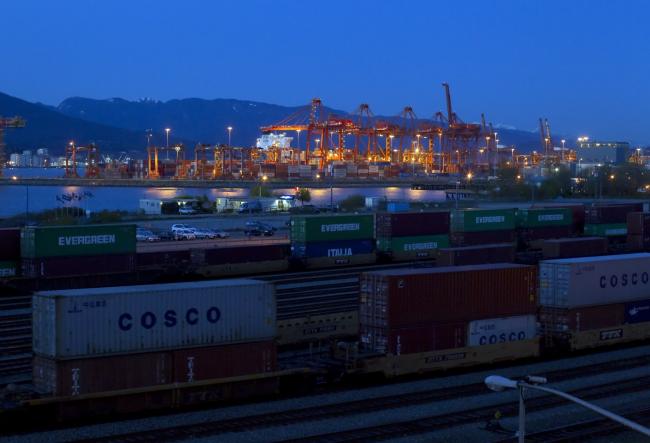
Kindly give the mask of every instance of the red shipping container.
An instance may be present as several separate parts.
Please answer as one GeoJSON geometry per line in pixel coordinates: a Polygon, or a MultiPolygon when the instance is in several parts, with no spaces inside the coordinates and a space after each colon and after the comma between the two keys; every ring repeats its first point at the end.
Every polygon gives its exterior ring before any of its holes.
{"type": "Polygon", "coordinates": [[[519,238],[524,241],[528,241],[544,239],[553,239],[567,237],[571,235],[573,231],[573,226],[556,226],[554,227],[542,227],[523,229],[518,230],[519,238]]]}
{"type": "Polygon", "coordinates": [[[10,261],[19,260],[21,256],[20,249],[20,228],[5,228],[0,230],[0,261],[10,261]]]}
{"type": "Polygon", "coordinates": [[[426,352],[463,347],[466,345],[467,333],[467,323],[452,323],[448,324],[439,324],[410,328],[389,329],[383,328],[361,328],[362,343],[369,351],[396,355],[426,352]]]}
{"type": "Polygon", "coordinates": [[[584,331],[588,330],[621,326],[625,321],[625,304],[612,304],[606,305],[593,306],[569,309],[567,313],[567,322],[570,331],[584,331]]]}
{"type": "Polygon", "coordinates": [[[274,341],[246,343],[209,347],[195,348],[173,351],[174,375],[174,382],[188,382],[238,376],[249,374],[272,372],[277,370],[277,363],[276,346],[274,341]]]}
{"type": "Polygon", "coordinates": [[[515,259],[515,246],[511,243],[497,244],[450,248],[442,248],[437,251],[436,262],[437,266],[450,266],[473,265],[493,263],[512,263],[515,259]]]}
{"type": "Polygon", "coordinates": [[[214,265],[230,263],[237,263],[259,261],[280,260],[289,256],[289,245],[276,245],[247,246],[204,249],[204,264],[210,265],[214,265]]]}
{"type": "Polygon", "coordinates": [[[143,387],[168,383],[172,383],[172,363],[171,352],[157,352],[155,353],[131,354],[96,358],[65,360],[56,360],[35,355],[33,362],[33,382],[37,391],[57,396],[71,396],[85,394],[143,387]]]}
{"type": "Polygon", "coordinates": [[[394,237],[431,235],[448,233],[450,229],[450,214],[446,211],[438,212],[418,212],[396,213],[379,213],[376,217],[376,231],[378,237],[394,237]]]}
{"type": "Polygon", "coordinates": [[[542,246],[542,254],[545,259],[554,258],[566,258],[581,257],[603,255],[607,254],[607,239],[603,237],[583,237],[581,238],[549,239],[544,242],[542,246]]]}
{"type": "Polygon", "coordinates": [[[114,255],[88,256],[60,257],[34,258],[24,258],[22,261],[22,271],[25,276],[34,278],[45,277],[56,277],[82,275],[122,273],[134,272],[136,268],[136,254],[118,254],[114,255]]]}
{"type": "Polygon", "coordinates": [[[370,272],[361,274],[360,324],[371,327],[392,328],[411,327],[436,323],[466,322],[478,319],[534,314],[536,310],[537,298],[537,274],[536,267],[512,264],[491,264],[483,265],[426,269],[399,269],[370,272]]]}
{"type": "Polygon", "coordinates": [[[630,234],[641,235],[646,234],[646,235],[650,234],[650,213],[638,212],[631,212],[627,214],[627,233],[630,234]]]}
{"type": "Polygon", "coordinates": [[[643,203],[632,203],[628,204],[596,205],[586,208],[586,224],[627,223],[627,214],[631,212],[643,212],[643,203]]]}
{"type": "Polygon", "coordinates": [[[500,231],[489,231],[467,232],[451,232],[450,237],[451,243],[455,246],[465,246],[482,245],[498,243],[505,243],[514,242],[516,238],[516,231],[512,230],[502,230],[500,231]]]}
{"type": "Polygon", "coordinates": [[[173,267],[190,263],[190,250],[171,250],[169,251],[139,253],[137,255],[137,266],[139,269],[144,268],[154,268],[173,267]]]}

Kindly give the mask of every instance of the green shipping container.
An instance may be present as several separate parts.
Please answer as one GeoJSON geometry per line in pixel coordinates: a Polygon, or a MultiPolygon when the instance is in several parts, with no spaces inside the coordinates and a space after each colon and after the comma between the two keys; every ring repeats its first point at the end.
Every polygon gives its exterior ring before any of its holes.
{"type": "Polygon", "coordinates": [[[129,254],[136,252],[136,225],[88,225],[84,226],[25,227],[21,232],[21,256],[25,258],[33,258],[94,255],[129,254]]]}
{"type": "Polygon", "coordinates": [[[616,236],[623,236],[627,235],[627,223],[616,223],[614,224],[586,224],[584,228],[584,235],[587,236],[609,237],[616,236]]]}
{"type": "Polygon", "coordinates": [[[534,209],[523,209],[517,210],[516,217],[517,227],[524,228],[553,227],[556,226],[568,226],[573,224],[571,208],[536,208],[534,209]]]}
{"type": "Polygon", "coordinates": [[[381,251],[398,253],[405,252],[409,252],[432,251],[441,248],[445,248],[449,246],[449,236],[445,234],[440,235],[418,236],[383,238],[377,238],[377,249],[381,251]]]}
{"type": "Polygon", "coordinates": [[[290,235],[292,242],[314,242],[342,240],[367,239],[374,239],[374,215],[333,215],[329,216],[296,216],[291,218],[290,235]]]}
{"type": "Polygon", "coordinates": [[[451,212],[451,230],[454,232],[475,232],[505,230],[515,230],[515,208],[511,209],[471,209],[451,212]]]}
{"type": "Polygon", "coordinates": [[[18,275],[19,265],[18,261],[0,261],[0,278],[14,277],[18,275]]]}

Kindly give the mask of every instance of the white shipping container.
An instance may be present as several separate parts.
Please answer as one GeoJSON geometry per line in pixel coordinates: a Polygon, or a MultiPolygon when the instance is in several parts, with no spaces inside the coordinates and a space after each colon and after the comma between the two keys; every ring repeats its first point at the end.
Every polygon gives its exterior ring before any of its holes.
{"type": "Polygon", "coordinates": [[[265,282],[243,279],[227,280],[55,291],[36,293],[33,298],[33,350],[38,355],[60,359],[161,350],[273,339],[276,335],[276,310],[273,286],[265,282]]]}
{"type": "Polygon", "coordinates": [[[603,256],[550,260],[539,262],[539,302],[541,306],[567,308],[609,304],[645,299],[650,297],[650,253],[638,253],[612,256],[603,256]]]}
{"type": "Polygon", "coordinates": [[[517,316],[489,319],[471,321],[468,326],[468,346],[477,346],[532,339],[536,337],[536,319],[535,315],[525,315],[523,316],[517,316]]]}

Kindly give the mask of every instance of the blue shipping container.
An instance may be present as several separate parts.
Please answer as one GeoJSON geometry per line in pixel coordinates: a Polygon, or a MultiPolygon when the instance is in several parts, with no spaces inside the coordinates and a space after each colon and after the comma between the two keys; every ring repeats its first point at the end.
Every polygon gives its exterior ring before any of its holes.
{"type": "Polygon", "coordinates": [[[371,238],[367,240],[351,240],[341,241],[319,242],[297,243],[292,244],[291,249],[292,255],[298,257],[308,257],[312,258],[319,257],[347,257],[362,254],[368,254],[374,252],[374,242],[371,238]]]}
{"type": "Polygon", "coordinates": [[[625,307],[625,323],[633,323],[650,322],[650,300],[641,300],[643,301],[638,301],[627,303],[625,307]]]}

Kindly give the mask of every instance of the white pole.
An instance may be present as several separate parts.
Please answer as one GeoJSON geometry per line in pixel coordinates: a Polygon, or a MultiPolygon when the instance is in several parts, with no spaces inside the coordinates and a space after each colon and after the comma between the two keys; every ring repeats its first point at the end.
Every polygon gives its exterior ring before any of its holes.
{"type": "Polygon", "coordinates": [[[524,393],[525,389],[523,385],[520,384],[518,389],[519,393],[519,422],[518,439],[518,443],[525,443],[525,410],[524,393]]]}

